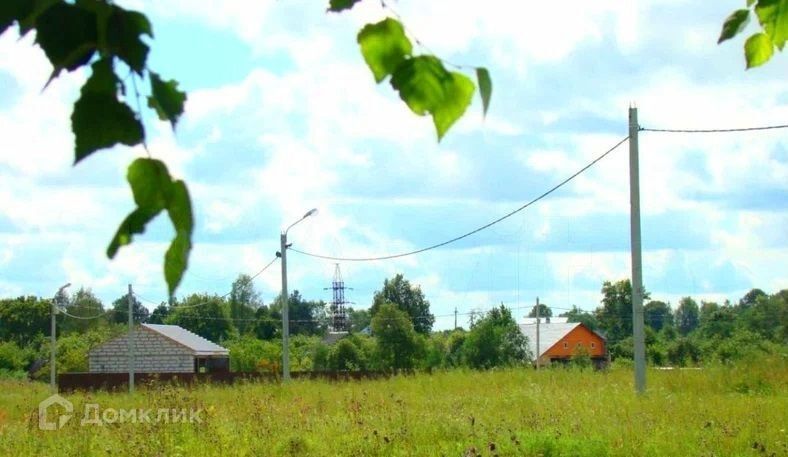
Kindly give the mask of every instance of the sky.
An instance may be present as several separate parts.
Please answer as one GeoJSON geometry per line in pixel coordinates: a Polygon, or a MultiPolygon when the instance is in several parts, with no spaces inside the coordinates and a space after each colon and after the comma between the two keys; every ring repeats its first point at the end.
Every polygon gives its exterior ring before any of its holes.
{"type": "MultiPolygon", "coordinates": [[[[197,292],[225,295],[238,274],[255,274],[276,255],[280,231],[314,207],[319,211],[290,230],[288,240],[299,250],[339,257],[381,256],[414,250],[450,239],[497,219],[567,178],[628,135],[628,107],[635,103],[643,128],[729,128],[782,124],[788,120],[788,57],[778,53],[765,67],[745,71],[742,37],[716,45],[722,21],[743,1],[595,1],[533,2],[437,0],[391,2],[387,10],[374,0],[363,0],[351,13],[326,14],[324,2],[302,0],[124,1],[117,4],[147,13],[154,27],[148,66],[189,92],[186,110],[175,132],[148,112],[144,116],[150,155],[166,161],[172,173],[188,183],[196,215],[195,245],[178,297],[197,292]],[[490,110],[484,118],[478,97],[440,143],[429,118],[413,115],[387,83],[376,85],[354,38],[362,25],[396,15],[401,17],[418,53],[432,53],[465,69],[480,65],[490,69],[494,87],[490,110]]],[[[124,176],[129,162],[146,154],[142,148],[117,147],[99,152],[74,167],[70,113],[88,70],[65,74],[42,90],[52,69],[31,35],[21,39],[13,30],[0,38],[0,298],[24,295],[52,296],[63,283],[90,289],[107,304],[125,294],[129,283],[150,309],[167,297],[161,263],[173,231],[163,215],[112,260],[105,257],[106,246],[134,202],[124,176]]],[[[676,305],[681,297],[734,302],[754,286],[771,293],[788,287],[788,130],[693,135],[641,132],[639,136],[644,285],[654,298],[676,305]]],[[[630,277],[628,144],[623,145],[558,191],[501,223],[459,242],[421,254],[388,261],[339,263],[354,308],[367,308],[385,279],[400,273],[424,291],[439,330],[453,326],[455,307],[464,326],[471,310],[486,310],[503,302],[521,318],[538,297],[559,312],[574,305],[589,310],[599,306],[601,283],[630,277]]],[[[328,300],[335,263],[289,252],[288,284],[307,298],[328,300]]],[[[277,262],[254,281],[266,304],[280,292],[281,269],[277,262]]]]}

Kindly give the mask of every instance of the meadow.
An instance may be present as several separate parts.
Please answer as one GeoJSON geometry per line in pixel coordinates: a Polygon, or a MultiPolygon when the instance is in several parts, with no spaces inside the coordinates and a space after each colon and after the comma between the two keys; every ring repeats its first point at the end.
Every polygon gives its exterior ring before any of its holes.
{"type": "Polygon", "coordinates": [[[766,359],[687,370],[648,370],[648,393],[639,397],[633,392],[632,369],[623,365],[598,372],[588,370],[515,368],[489,371],[458,370],[358,382],[294,381],[286,385],[268,383],[186,388],[169,386],[141,389],[134,394],[101,392],[64,394],[78,413],[58,431],[39,431],[37,404],[49,395],[46,384],[0,380],[0,454],[12,456],[93,456],[104,455],[176,456],[231,455],[236,456],[369,455],[409,456],[414,455],[474,456],[479,455],[588,456],[728,456],[787,456],[788,448],[788,361],[783,354],[766,359]],[[98,403],[101,409],[203,409],[201,423],[133,422],[79,426],[84,403],[98,403]]]}

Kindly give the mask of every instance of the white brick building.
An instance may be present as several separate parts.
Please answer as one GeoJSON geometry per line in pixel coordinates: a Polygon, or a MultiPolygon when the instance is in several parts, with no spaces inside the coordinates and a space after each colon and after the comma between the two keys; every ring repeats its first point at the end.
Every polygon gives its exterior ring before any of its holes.
{"type": "MultiPolygon", "coordinates": [[[[135,358],[135,373],[183,373],[229,371],[229,354],[228,350],[179,326],[170,325],[143,324],[133,330],[133,343],[135,358]]],[[[95,373],[116,373],[128,371],[128,333],[89,351],[89,371],[95,373]]]]}

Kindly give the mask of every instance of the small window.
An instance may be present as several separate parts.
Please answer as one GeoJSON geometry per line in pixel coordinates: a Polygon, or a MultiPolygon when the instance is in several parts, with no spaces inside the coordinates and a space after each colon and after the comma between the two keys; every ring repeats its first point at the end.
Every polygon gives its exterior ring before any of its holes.
{"type": "Polygon", "coordinates": [[[569,347],[569,343],[565,341],[563,344],[564,349],[568,349],[569,347]]]}
{"type": "Polygon", "coordinates": [[[590,345],[591,349],[594,349],[595,347],[595,342],[591,342],[590,345]]]}

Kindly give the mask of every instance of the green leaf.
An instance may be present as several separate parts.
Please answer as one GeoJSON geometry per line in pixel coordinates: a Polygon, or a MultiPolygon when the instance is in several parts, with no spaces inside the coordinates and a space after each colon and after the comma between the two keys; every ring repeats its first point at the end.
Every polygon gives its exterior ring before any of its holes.
{"type": "Polygon", "coordinates": [[[141,39],[142,34],[152,37],[152,27],[146,16],[136,11],[129,11],[113,5],[108,21],[106,35],[107,45],[111,53],[117,56],[127,64],[133,70],[141,75],[145,67],[149,48],[141,39]]]}
{"type": "Polygon", "coordinates": [[[141,143],[144,137],[143,126],[136,118],[134,113],[128,106],[117,99],[117,88],[118,80],[108,59],[102,59],[93,64],[93,72],[91,76],[82,88],[80,97],[74,105],[74,109],[71,117],[72,123],[72,130],[75,136],[75,164],[97,150],[110,147],[119,143],[131,146],[141,143]]]}
{"type": "Polygon", "coordinates": [[[758,33],[751,36],[745,43],[745,54],[747,65],[747,69],[753,68],[761,65],[768,61],[773,54],[773,44],[771,39],[764,33],[758,33]]]}
{"type": "Polygon", "coordinates": [[[413,112],[419,115],[432,114],[439,141],[452,124],[461,117],[471,100],[474,89],[473,84],[468,77],[460,73],[452,73],[446,70],[441,61],[433,56],[419,56],[404,61],[392,75],[391,84],[399,93],[401,98],[413,112]]]}
{"type": "Polygon", "coordinates": [[[350,9],[361,0],[330,0],[329,5],[330,5],[328,11],[335,12],[339,12],[345,10],[350,9]]]}
{"type": "Polygon", "coordinates": [[[788,36],[788,0],[760,0],[755,7],[755,11],[760,23],[763,27],[766,33],[776,47],[782,51],[788,36]]]}
{"type": "Polygon", "coordinates": [[[170,294],[174,293],[186,270],[192,244],[191,240],[194,224],[190,197],[185,183],[180,180],[173,181],[164,163],[158,160],[146,158],[135,159],[128,168],[127,179],[132,190],[137,207],[122,222],[107,249],[107,256],[112,259],[121,247],[131,243],[134,235],[144,233],[147,224],[162,211],[166,209],[175,230],[175,235],[164,257],[164,272],[170,294]]]}
{"type": "Polygon", "coordinates": [[[174,80],[164,81],[155,72],[149,72],[151,83],[151,96],[148,97],[148,106],[155,109],[161,120],[166,120],[170,121],[174,129],[179,118],[184,110],[184,104],[187,97],[185,93],[177,89],[178,82],[174,80]]]}
{"type": "Polygon", "coordinates": [[[363,56],[374,75],[376,82],[380,83],[387,76],[393,73],[397,68],[412,52],[412,44],[405,35],[404,30],[401,23],[391,18],[387,18],[379,23],[366,25],[359,33],[357,39],[363,56]]]}
{"type": "Polygon", "coordinates": [[[29,0],[2,0],[0,3],[0,34],[1,34],[16,21],[20,21],[33,12],[33,2],[29,0]]]}
{"type": "Polygon", "coordinates": [[[165,278],[168,284],[170,294],[174,293],[188,265],[188,259],[191,248],[191,238],[193,230],[193,218],[190,198],[186,186],[183,181],[178,180],[172,183],[168,208],[168,213],[176,231],[176,235],[165,255],[165,278]]]}
{"type": "Polygon", "coordinates": [[[448,130],[464,113],[471,102],[475,88],[473,83],[470,78],[461,73],[455,72],[451,72],[451,78],[444,83],[445,97],[443,101],[437,106],[433,112],[433,120],[436,127],[439,142],[448,130]]]}
{"type": "Polygon", "coordinates": [[[724,22],[720,36],[718,40],[718,44],[735,36],[744,29],[749,21],[749,15],[750,11],[747,9],[739,9],[741,10],[734,11],[724,22]]]}
{"type": "Polygon", "coordinates": [[[450,78],[450,74],[443,66],[440,60],[433,56],[419,56],[405,60],[392,75],[391,82],[392,87],[398,91],[402,100],[406,103],[413,112],[419,115],[425,115],[432,112],[444,99],[444,80],[450,78]]]}
{"type": "Polygon", "coordinates": [[[487,113],[492,92],[492,82],[489,73],[488,69],[481,67],[477,67],[476,72],[477,80],[483,105],[483,112],[485,116],[487,113]]]}
{"type": "MultiPolygon", "coordinates": [[[[25,35],[36,26],[36,22],[41,14],[49,8],[59,2],[61,0],[21,0],[26,5],[22,11],[17,17],[19,25],[20,35],[25,35]]],[[[21,1],[19,0],[10,0],[12,4],[21,1]]]]}
{"type": "Polygon", "coordinates": [[[72,71],[89,62],[96,50],[97,36],[97,23],[95,13],[65,2],[59,2],[48,8],[36,19],[36,41],[41,47],[54,67],[52,79],[63,69],[72,71]]]}

